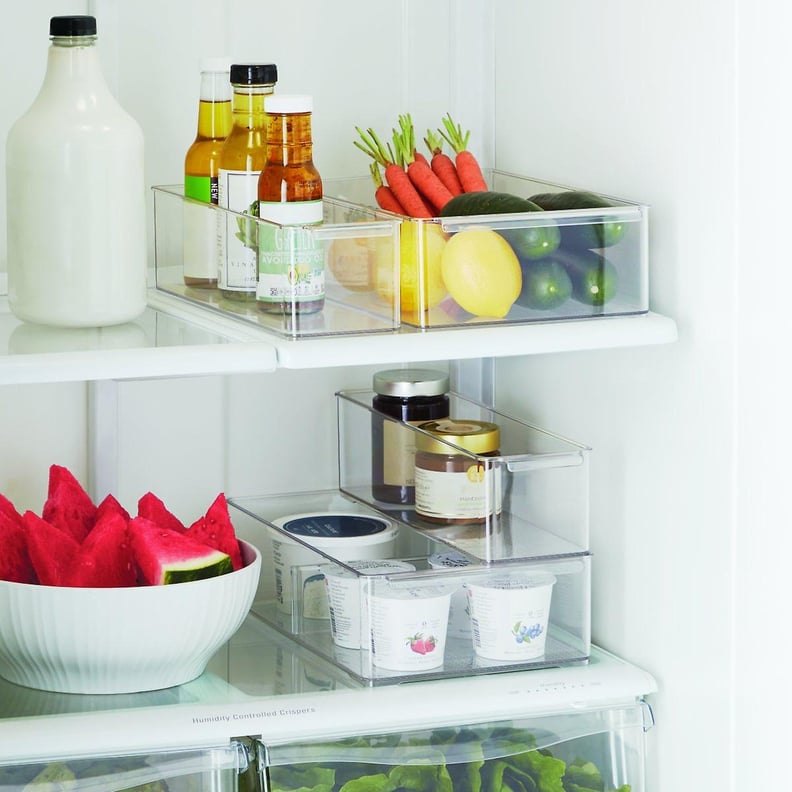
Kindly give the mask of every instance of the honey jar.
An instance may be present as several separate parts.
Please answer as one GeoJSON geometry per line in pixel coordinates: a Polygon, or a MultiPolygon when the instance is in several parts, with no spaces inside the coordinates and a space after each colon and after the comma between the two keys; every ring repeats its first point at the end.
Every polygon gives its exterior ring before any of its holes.
{"type": "Polygon", "coordinates": [[[490,422],[449,418],[425,422],[417,426],[422,431],[416,433],[415,478],[415,513],[424,520],[441,524],[459,524],[482,523],[500,513],[502,500],[500,470],[494,459],[487,458],[499,456],[500,431],[497,425],[490,422]]]}

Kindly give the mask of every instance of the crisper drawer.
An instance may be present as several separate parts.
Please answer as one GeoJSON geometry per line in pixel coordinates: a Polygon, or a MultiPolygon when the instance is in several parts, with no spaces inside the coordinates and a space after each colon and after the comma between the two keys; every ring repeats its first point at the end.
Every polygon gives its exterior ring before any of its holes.
{"type": "Polygon", "coordinates": [[[227,746],[197,750],[117,756],[102,756],[0,766],[0,792],[53,792],[58,789],[73,792],[255,792],[258,788],[256,765],[251,760],[250,742],[235,741],[227,746]]]}
{"type": "Polygon", "coordinates": [[[391,733],[361,734],[331,741],[294,742],[283,745],[263,744],[261,753],[269,792],[295,792],[307,790],[330,792],[392,792],[400,789],[423,792],[645,792],[645,733],[654,721],[648,704],[640,700],[631,705],[489,723],[391,733]]]}

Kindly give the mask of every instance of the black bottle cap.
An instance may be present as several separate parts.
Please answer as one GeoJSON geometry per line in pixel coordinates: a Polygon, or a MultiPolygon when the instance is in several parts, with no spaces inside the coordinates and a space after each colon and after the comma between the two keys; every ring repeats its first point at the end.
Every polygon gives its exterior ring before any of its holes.
{"type": "Polygon", "coordinates": [[[96,18],[92,16],[78,15],[60,16],[52,17],[50,21],[50,36],[57,37],[66,37],[95,36],[97,31],[96,18]]]}
{"type": "Polygon", "coordinates": [[[252,85],[273,84],[277,82],[277,66],[274,64],[232,64],[230,68],[230,82],[234,84],[252,85]]]}

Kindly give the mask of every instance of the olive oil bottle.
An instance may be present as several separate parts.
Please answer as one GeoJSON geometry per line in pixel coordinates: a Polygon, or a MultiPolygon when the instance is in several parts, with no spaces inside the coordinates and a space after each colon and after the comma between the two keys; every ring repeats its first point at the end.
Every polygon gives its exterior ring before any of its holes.
{"type": "MultiPolygon", "coordinates": [[[[206,203],[218,204],[219,166],[220,150],[232,127],[230,71],[230,60],[222,58],[209,58],[202,61],[196,138],[186,153],[184,167],[184,185],[185,197],[206,203]]],[[[217,286],[216,227],[216,214],[211,211],[188,201],[184,208],[184,281],[186,285],[197,288],[212,288],[217,286]]]]}
{"type": "MultiPolygon", "coordinates": [[[[231,64],[230,79],[232,87],[232,112],[233,126],[220,151],[218,195],[220,206],[239,214],[258,218],[258,178],[266,160],[267,143],[266,138],[267,123],[264,102],[265,97],[273,93],[277,77],[277,67],[273,64],[231,64]]],[[[258,222],[225,212],[218,236],[218,289],[227,298],[240,301],[255,301],[258,276],[258,222]]]]}

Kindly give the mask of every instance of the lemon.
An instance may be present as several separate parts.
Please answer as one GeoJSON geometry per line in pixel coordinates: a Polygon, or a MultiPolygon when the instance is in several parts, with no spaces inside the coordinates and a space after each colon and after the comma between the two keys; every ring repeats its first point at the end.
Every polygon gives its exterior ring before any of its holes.
{"type": "Polygon", "coordinates": [[[372,287],[371,262],[372,254],[366,238],[337,238],[331,244],[328,251],[328,268],[339,284],[352,291],[369,291],[372,287]]]}
{"type": "MultiPolygon", "coordinates": [[[[443,281],[441,271],[441,265],[446,239],[441,227],[435,223],[422,223],[406,221],[401,224],[400,237],[400,261],[399,274],[400,308],[402,313],[409,314],[419,313],[437,305],[448,293],[443,281]]],[[[376,290],[382,298],[388,301],[393,300],[394,284],[393,262],[383,256],[378,259],[377,267],[376,290]]]]}
{"type": "Polygon", "coordinates": [[[521,292],[522,284],[522,274],[518,258],[508,243],[498,233],[486,228],[470,228],[458,232],[448,240],[443,252],[441,267],[443,281],[453,299],[465,310],[474,315],[501,318],[505,316],[521,292]]]}

